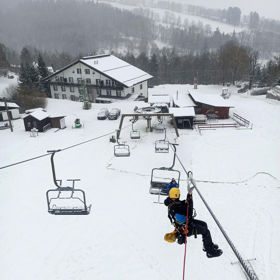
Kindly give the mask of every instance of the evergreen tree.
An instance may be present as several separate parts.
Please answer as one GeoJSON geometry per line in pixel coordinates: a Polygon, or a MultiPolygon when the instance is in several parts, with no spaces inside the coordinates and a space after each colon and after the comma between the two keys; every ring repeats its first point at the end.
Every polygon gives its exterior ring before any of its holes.
{"type": "Polygon", "coordinates": [[[6,47],[2,44],[0,42],[0,67],[9,67],[9,63],[6,56],[6,47]]]}
{"type": "Polygon", "coordinates": [[[31,55],[29,51],[26,47],[24,47],[21,52],[20,57],[21,63],[31,65],[33,61],[31,55]]]}
{"type": "Polygon", "coordinates": [[[158,84],[158,78],[159,68],[157,56],[154,54],[153,54],[149,62],[149,73],[153,76],[155,77],[151,80],[151,84],[155,85],[158,84]]]}
{"type": "Polygon", "coordinates": [[[39,54],[37,64],[38,62],[38,72],[41,79],[46,77],[48,76],[48,72],[45,62],[42,57],[41,54],[39,54]]]}

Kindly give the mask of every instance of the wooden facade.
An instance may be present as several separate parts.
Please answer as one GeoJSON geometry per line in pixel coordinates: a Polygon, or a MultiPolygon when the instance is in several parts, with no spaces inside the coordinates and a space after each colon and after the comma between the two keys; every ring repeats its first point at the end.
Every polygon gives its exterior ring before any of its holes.
{"type": "Polygon", "coordinates": [[[24,122],[25,129],[26,131],[30,131],[33,128],[37,128],[39,132],[44,132],[47,128],[51,126],[50,122],[50,118],[48,117],[45,118],[41,120],[39,120],[31,115],[29,115],[23,118],[24,122]]]}
{"type": "Polygon", "coordinates": [[[58,128],[62,129],[66,127],[65,124],[65,117],[63,116],[58,116],[56,117],[50,117],[50,121],[52,129],[53,128],[58,128]]]}

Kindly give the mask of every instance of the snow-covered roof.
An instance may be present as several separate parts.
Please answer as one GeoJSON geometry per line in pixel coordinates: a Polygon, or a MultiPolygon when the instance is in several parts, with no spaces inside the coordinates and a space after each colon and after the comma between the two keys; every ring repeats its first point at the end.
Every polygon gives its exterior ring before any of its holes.
{"type": "Polygon", "coordinates": [[[173,101],[176,106],[181,107],[195,107],[196,105],[190,97],[188,93],[189,92],[177,92],[177,93],[173,95],[173,101]]]}
{"type": "Polygon", "coordinates": [[[170,96],[165,94],[161,95],[153,95],[149,94],[148,99],[148,103],[153,103],[151,104],[157,103],[161,103],[170,104],[171,100],[171,97],[170,96]]]}
{"type": "MultiPolygon", "coordinates": [[[[15,103],[11,102],[7,102],[7,107],[10,108],[19,108],[19,106],[15,103]]],[[[0,102],[0,107],[4,107],[5,106],[5,102],[0,102]]]]}
{"type": "Polygon", "coordinates": [[[83,63],[95,69],[100,72],[121,83],[128,87],[130,87],[134,85],[142,82],[152,78],[153,76],[134,66],[118,58],[113,55],[104,55],[102,56],[97,56],[85,57],[79,60],[83,63]]]}
{"type": "Polygon", "coordinates": [[[25,118],[28,116],[32,116],[38,120],[42,120],[49,117],[49,114],[45,112],[40,110],[37,110],[24,117],[25,118]]]}
{"type": "Polygon", "coordinates": [[[34,108],[26,110],[25,113],[29,114],[38,110],[40,111],[44,111],[44,109],[40,107],[36,108],[34,108]]]}
{"type": "Polygon", "coordinates": [[[210,94],[197,92],[190,92],[191,97],[195,100],[195,102],[201,103],[217,107],[234,107],[229,101],[224,99],[219,95],[210,94]]]}
{"type": "Polygon", "coordinates": [[[187,107],[179,108],[171,107],[173,108],[169,108],[169,113],[171,113],[175,116],[173,117],[182,117],[191,116],[195,116],[195,114],[194,107],[187,107]]]}

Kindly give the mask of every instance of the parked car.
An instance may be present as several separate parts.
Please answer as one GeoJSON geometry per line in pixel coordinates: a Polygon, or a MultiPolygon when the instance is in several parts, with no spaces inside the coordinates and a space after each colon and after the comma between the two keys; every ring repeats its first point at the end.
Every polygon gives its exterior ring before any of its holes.
{"type": "Polygon", "coordinates": [[[107,108],[104,108],[100,109],[100,110],[97,115],[97,119],[100,120],[104,120],[108,117],[109,113],[108,109],[107,108]]]}
{"type": "Polygon", "coordinates": [[[118,119],[118,116],[119,118],[121,112],[120,109],[116,108],[112,108],[109,113],[108,118],[110,120],[114,120],[118,119]]]}

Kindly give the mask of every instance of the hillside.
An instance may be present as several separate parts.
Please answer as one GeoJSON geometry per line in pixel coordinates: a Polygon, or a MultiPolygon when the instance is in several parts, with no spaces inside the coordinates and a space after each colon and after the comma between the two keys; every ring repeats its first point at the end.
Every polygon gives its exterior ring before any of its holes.
{"type": "MultiPolygon", "coordinates": [[[[0,225],[1,275],[3,279],[40,280],[55,279],[59,280],[80,279],[87,280],[182,279],[184,247],[177,244],[166,243],[163,239],[164,234],[173,230],[167,216],[166,206],[153,203],[158,198],[149,194],[150,179],[152,168],[171,165],[173,154],[155,154],[154,142],[164,136],[156,132],[150,133],[145,131],[146,121],[140,119],[134,126],[141,131],[141,140],[130,140],[129,135],[132,125],[126,120],[120,139],[130,145],[132,155],[128,158],[117,158],[113,156],[113,144],[109,142],[109,135],[63,151],[54,157],[58,179],[79,178],[83,180],[77,184],[86,192],[88,204],[93,204],[89,216],[54,216],[47,213],[46,191],[53,187],[50,160],[48,156],[3,169],[1,167],[46,153],[47,149],[61,149],[112,132],[118,127],[120,121],[97,121],[96,116],[103,104],[93,104],[92,110],[82,110],[82,103],[49,99],[47,110],[50,114],[65,114],[67,128],[56,132],[52,129],[34,138],[24,131],[23,120],[14,121],[14,133],[1,129],[0,163],[0,225]],[[77,116],[85,124],[83,129],[71,129],[72,123],[77,116]]],[[[280,118],[279,101],[267,100],[264,96],[252,97],[233,93],[230,99],[234,106],[233,110],[253,122],[253,130],[231,129],[204,130],[201,135],[195,130],[179,130],[180,135],[177,139],[179,156],[185,167],[193,172],[199,189],[244,259],[255,259],[250,262],[261,280],[278,280],[280,272],[278,261],[280,257],[279,241],[280,227],[277,214],[280,210],[279,200],[280,176],[279,166],[280,150],[279,146],[280,130],[275,125],[275,120],[280,118]]],[[[194,192],[194,205],[198,218],[207,222],[214,240],[224,252],[220,258],[208,259],[202,249],[201,236],[188,238],[186,268],[186,279],[199,280],[203,279],[228,280],[246,279],[235,256],[196,192],[194,192]]],[[[117,107],[124,113],[145,105],[131,100],[109,103],[108,108],[117,107]]],[[[162,85],[152,89],[157,93],[193,90],[191,85],[162,85]]],[[[177,160],[175,166],[181,173],[181,187],[182,197],[186,196],[186,175],[177,160]]],[[[200,91],[215,95],[222,93],[220,86],[199,86],[200,91]]],[[[166,122],[168,140],[174,141],[175,136],[174,129],[166,122]]]]}

